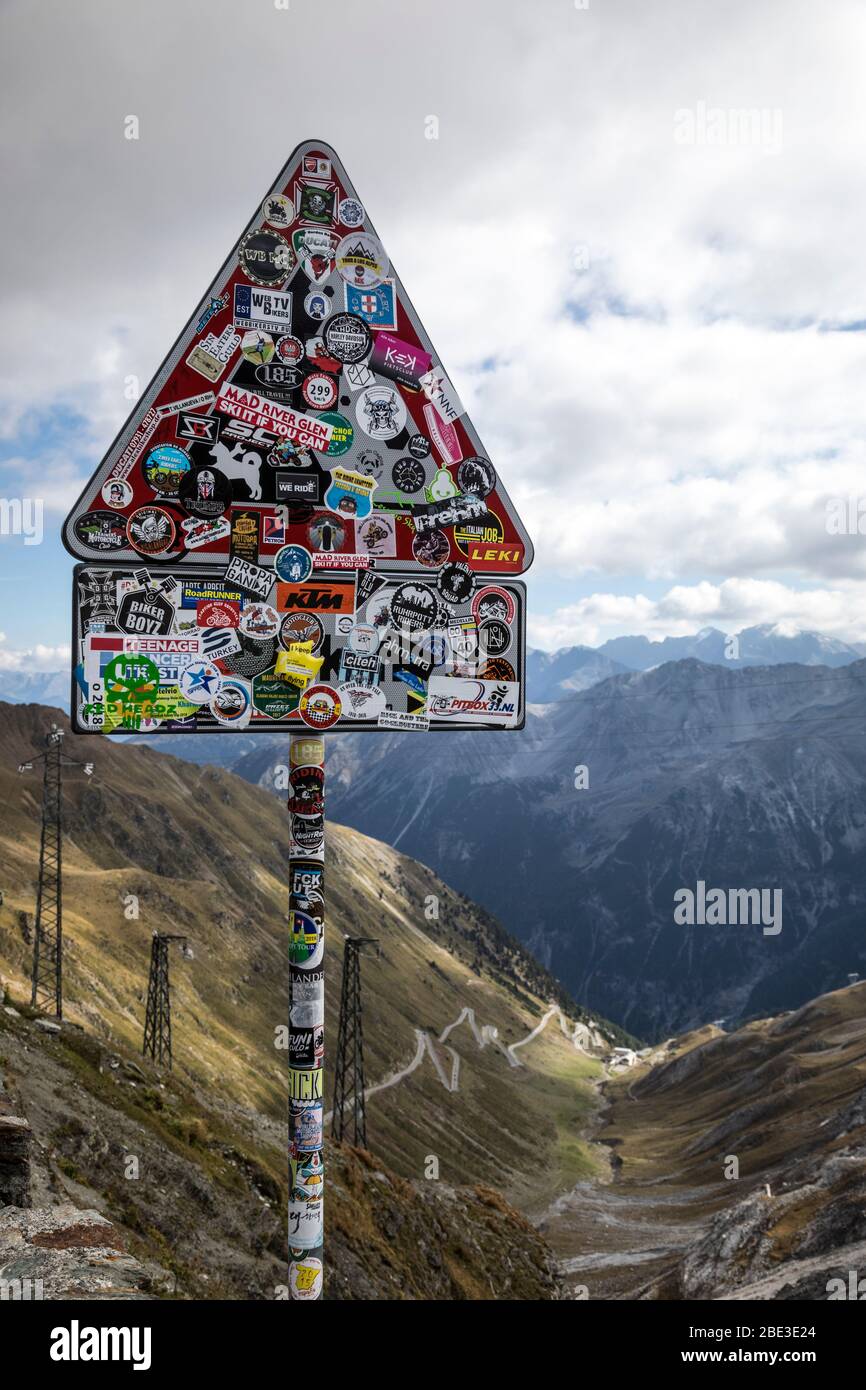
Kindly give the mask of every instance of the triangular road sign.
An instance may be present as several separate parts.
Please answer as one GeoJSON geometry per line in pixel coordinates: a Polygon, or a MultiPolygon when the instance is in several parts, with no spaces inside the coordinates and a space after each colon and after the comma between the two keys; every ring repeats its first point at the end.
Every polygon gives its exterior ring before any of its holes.
{"type": "Polygon", "coordinates": [[[429,573],[447,563],[499,576],[522,574],[532,562],[533,546],[337,155],[321,141],[298,146],[253,217],[64,523],[66,549],[81,560],[223,567],[235,555],[267,568],[285,545],[344,555],[347,569],[355,555],[398,572],[429,573]]]}

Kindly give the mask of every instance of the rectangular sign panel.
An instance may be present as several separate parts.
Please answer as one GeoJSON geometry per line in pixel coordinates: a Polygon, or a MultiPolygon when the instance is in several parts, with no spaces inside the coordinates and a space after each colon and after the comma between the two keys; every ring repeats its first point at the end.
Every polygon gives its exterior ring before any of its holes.
{"type": "Polygon", "coordinates": [[[305,581],[289,582],[237,558],[222,569],[79,564],[73,579],[73,729],[80,733],[174,733],[294,730],[397,731],[521,729],[525,718],[525,587],[511,578],[472,581],[465,568],[452,567],[423,577],[380,568],[351,571],[316,568],[305,581]]]}

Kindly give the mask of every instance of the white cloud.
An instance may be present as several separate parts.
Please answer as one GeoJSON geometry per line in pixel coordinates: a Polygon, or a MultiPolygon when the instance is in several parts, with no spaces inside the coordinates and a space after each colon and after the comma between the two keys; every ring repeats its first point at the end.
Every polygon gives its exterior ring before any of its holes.
{"type": "Polygon", "coordinates": [[[10,671],[31,673],[39,671],[52,672],[68,666],[71,656],[70,646],[66,644],[52,646],[37,644],[28,649],[10,649],[5,647],[6,635],[0,633],[0,671],[10,671]]]}
{"type": "Polygon", "coordinates": [[[796,590],[774,580],[750,579],[728,579],[718,586],[705,581],[691,586],[677,585],[655,600],[640,594],[629,596],[598,592],[561,607],[548,617],[530,613],[529,644],[549,650],[580,644],[594,646],[611,637],[641,633],[653,638],[690,635],[706,625],[728,632],[763,623],[775,624],[788,635],[801,630],[818,631],[846,642],[866,641],[866,584],[845,584],[836,589],[796,590]]]}
{"type": "MultiPolygon", "coordinates": [[[[567,1],[440,0],[434,11],[382,1],[319,0],[314,23],[304,2],[284,11],[217,0],[183,6],[164,0],[117,8],[109,26],[99,0],[39,7],[15,0],[5,6],[2,146],[11,196],[1,212],[0,280],[14,329],[0,344],[0,432],[9,435],[53,401],[85,417],[74,460],[54,450],[33,473],[58,512],[75,496],[84,455],[94,465],[128,411],[125,377],[147,381],[294,142],[318,133],[338,147],[427,326],[533,536],[540,574],[603,588],[625,572],[698,592],[701,578],[721,593],[732,574],[785,584],[808,583],[832,622],[837,593],[858,594],[866,573],[863,538],[827,534],[826,499],[866,489],[866,333],[825,330],[866,320],[866,203],[860,195],[866,96],[860,73],[866,10],[848,0],[769,0],[672,0],[577,10],[567,1]],[[700,105],[781,114],[782,146],[677,144],[674,113],[700,105]],[[322,66],[325,128],[279,94],[317,34],[338,32],[348,62],[342,77],[322,66]],[[371,46],[386,55],[387,80],[370,83],[363,68],[371,46]],[[141,118],[141,140],[122,138],[129,112],[141,118]],[[428,114],[439,116],[439,140],[424,140],[428,114]],[[168,33],[176,73],[164,66],[168,33]]],[[[633,596],[631,623],[669,620],[633,596]]],[[[591,597],[579,622],[608,634],[591,597]]],[[[761,619],[773,620],[774,591],[760,587],[761,619]]]]}

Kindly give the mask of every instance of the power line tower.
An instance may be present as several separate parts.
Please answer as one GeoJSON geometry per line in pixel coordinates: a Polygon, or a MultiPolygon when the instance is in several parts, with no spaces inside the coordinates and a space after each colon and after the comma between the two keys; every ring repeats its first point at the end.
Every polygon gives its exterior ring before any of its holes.
{"type": "Polygon", "coordinates": [[[335,1078],[332,1132],[336,1140],[342,1140],[349,1130],[351,1117],[354,1121],[353,1145],[366,1148],[366,1115],[360,958],[362,950],[369,945],[378,945],[378,939],[363,937],[347,937],[345,941],[335,1078]]]}
{"type": "Polygon", "coordinates": [[[19,773],[31,770],[35,762],[43,762],[43,789],[39,867],[32,975],[31,1006],[47,1013],[53,1011],[58,1020],[62,1018],[62,967],[63,947],[62,924],[62,771],[64,767],[82,767],[88,778],[93,772],[93,765],[63,756],[63,730],[53,723],[46,737],[47,751],[18,767],[19,773]]]}
{"type": "Polygon", "coordinates": [[[172,1068],[171,1006],[169,967],[169,947],[172,942],[181,943],[182,954],[188,959],[192,958],[192,952],[188,945],[186,936],[165,934],[153,932],[144,1032],[143,1055],[149,1055],[157,1065],[172,1068]]]}

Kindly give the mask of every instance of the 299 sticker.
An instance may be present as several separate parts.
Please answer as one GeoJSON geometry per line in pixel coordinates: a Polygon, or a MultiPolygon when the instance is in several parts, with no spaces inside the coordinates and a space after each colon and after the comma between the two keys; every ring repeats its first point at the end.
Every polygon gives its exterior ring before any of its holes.
{"type": "Polygon", "coordinates": [[[302,393],[307,404],[313,409],[328,409],[336,403],[338,393],[336,383],[332,377],[322,372],[315,372],[305,378],[302,387],[302,393]]]}

